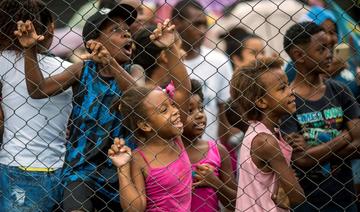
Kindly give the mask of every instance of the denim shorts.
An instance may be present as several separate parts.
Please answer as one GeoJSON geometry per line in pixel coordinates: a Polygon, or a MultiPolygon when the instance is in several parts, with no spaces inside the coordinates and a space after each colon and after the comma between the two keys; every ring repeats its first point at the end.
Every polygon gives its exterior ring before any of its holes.
{"type": "Polygon", "coordinates": [[[0,212],[5,212],[9,211],[14,212],[35,212],[40,211],[45,212],[58,210],[61,202],[63,187],[61,183],[61,169],[50,172],[33,172],[25,171],[17,167],[7,166],[0,163],[0,212]]]}

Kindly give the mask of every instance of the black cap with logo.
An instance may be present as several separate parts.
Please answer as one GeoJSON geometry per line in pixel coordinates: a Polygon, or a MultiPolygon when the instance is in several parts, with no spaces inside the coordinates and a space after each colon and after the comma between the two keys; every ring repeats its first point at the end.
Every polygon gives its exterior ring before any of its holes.
{"type": "Polygon", "coordinates": [[[121,17],[129,26],[134,22],[137,16],[137,12],[135,8],[130,5],[126,4],[119,4],[117,5],[111,9],[112,8],[102,8],[100,9],[93,15],[87,20],[84,26],[82,34],[84,42],[97,38],[100,34],[100,33],[99,29],[106,19],[116,17],[121,17]]]}

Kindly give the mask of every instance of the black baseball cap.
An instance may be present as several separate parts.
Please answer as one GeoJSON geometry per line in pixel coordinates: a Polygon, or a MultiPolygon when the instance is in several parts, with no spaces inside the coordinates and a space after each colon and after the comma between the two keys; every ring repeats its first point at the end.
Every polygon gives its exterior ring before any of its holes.
{"type": "Polygon", "coordinates": [[[94,39],[98,37],[100,33],[99,29],[106,19],[116,17],[120,17],[124,19],[124,20],[129,26],[136,20],[137,14],[136,8],[130,5],[126,4],[118,4],[111,9],[111,8],[107,8],[105,7],[100,9],[93,15],[89,18],[87,20],[84,26],[82,34],[84,42],[86,42],[92,39],[94,39]]]}

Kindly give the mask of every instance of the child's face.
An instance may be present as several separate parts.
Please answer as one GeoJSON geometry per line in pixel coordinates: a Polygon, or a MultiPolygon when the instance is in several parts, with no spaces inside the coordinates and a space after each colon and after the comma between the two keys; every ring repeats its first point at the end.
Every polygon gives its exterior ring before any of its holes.
{"type": "Polygon", "coordinates": [[[196,95],[192,95],[189,101],[189,109],[188,116],[185,123],[184,131],[183,136],[191,140],[195,138],[199,138],[200,137],[204,134],[207,120],[202,101],[199,95],[195,94],[196,95]]]}
{"type": "Polygon", "coordinates": [[[130,60],[132,52],[132,42],[131,35],[129,32],[129,26],[119,17],[115,17],[110,19],[113,21],[107,21],[104,27],[99,36],[96,40],[102,43],[109,52],[115,59],[120,65],[130,60]]]}
{"type": "Polygon", "coordinates": [[[312,72],[320,74],[321,73],[326,73],[329,69],[332,62],[332,56],[331,51],[329,47],[329,41],[328,37],[324,31],[322,31],[318,33],[313,35],[309,44],[304,47],[305,56],[304,59],[304,64],[309,73],[312,72]]]}
{"type": "Polygon", "coordinates": [[[180,113],[178,109],[175,105],[173,101],[169,98],[167,94],[160,90],[152,90],[147,96],[144,101],[144,106],[148,116],[147,123],[158,136],[165,139],[171,139],[182,134],[183,130],[183,123],[181,122],[180,113]]]}
{"type": "Polygon", "coordinates": [[[267,92],[263,98],[264,103],[266,104],[264,109],[268,111],[277,116],[294,113],[296,110],[295,97],[293,93],[288,84],[288,80],[286,74],[281,68],[276,68],[278,69],[273,69],[261,75],[260,80],[263,84],[264,88],[267,92]]]}
{"type": "Polygon", "coordinates": [[[241,57],[237,56],[234,58],[233,59],[236,68],[239,68],[249,64],[252,61],[256,59],[259,59],[265,56],[265,45],[264,41],[258,38],[250,38],[244,42],[244,47],[241,53],[241,57]]]}

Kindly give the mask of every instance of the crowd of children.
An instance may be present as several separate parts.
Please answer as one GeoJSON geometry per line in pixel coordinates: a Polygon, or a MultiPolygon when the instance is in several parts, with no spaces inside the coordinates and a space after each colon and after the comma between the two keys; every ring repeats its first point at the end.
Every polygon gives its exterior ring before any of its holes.
{"type": "Polygon", "coordinates": [[[49,54],[55,26],[51,12],[41,0],[2,0],[0,4],[0,40],[1,110],[4,126],[0,151],[0,211],[199,211],[357,211],[357,196],[353,179],[352,160],[360,158],[360,107],[353,93],[343,84],[330,78],[334,71],[333,53],[336,41],[329,29],[313,20],[294,24],[284,34],[284,50],[292,60],[291,64],[296,71],[291,82],[283,68],[285,63],[277,56],[266,56],[265,42],[258,36],[236,27],[220,37],[227,43],[226,55],[203,45],[207,24],[203,6],[194,0],[183,0],[174,5],[172,19],[142,27],[132,36],[130,28],[137,18],[138,12],[132,3],[120,2],[100,8],[85,21],[82,36],[87,53],[80,56],[82,61],[73,64],[49,54]],[[244,138],[236,138],[237,142],[227,142],[240,132],[244,134],[244,138]],[[134,69],[141,74],[135,78],[134,69]]]}

